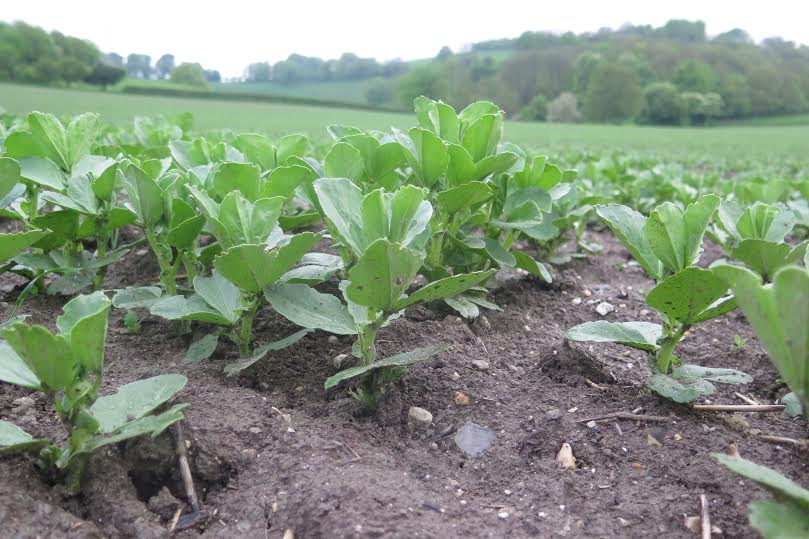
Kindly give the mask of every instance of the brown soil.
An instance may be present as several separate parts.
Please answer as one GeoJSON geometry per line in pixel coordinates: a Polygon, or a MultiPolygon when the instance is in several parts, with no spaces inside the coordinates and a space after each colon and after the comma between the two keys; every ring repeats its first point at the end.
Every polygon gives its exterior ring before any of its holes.
{"type": "MultiPolygon", "coordinates": [[[[280,538],[289,529],[299,538],[372,537],[693,537],[683,524],[684,515],[697,515],[699,494],[708,495],[713,523],[728,537],[757,537],[747,523],[746,504],[766,493],[715,464],[708,455],[735,443],[743,456],[772,467],[805,484],[809,473],[809,460],[796,450],[757,441],[756,432],[801,438],[806,436],[806,423],[778,414],[745,415],[742,422],[717,414],[699,414],[651,395],[643,387],[649,373],[643,354],[615,346],[565,342],[565,328],[596,318],[595,303],[608,300],[618,308],[607,320],[655,320],[656,314],[644,311],[643,294],[652,284],[610,235],[591,234],[606,246],[602,256],[578,261],[556,271],[553,286],[520,275],[505,275],[492,297],[504,309],[469,324],[443,310],[416,309],[380,333],[379,349],[385,355],[436,343],[452,343],[452,349],[432,361],[415,366],[389,392],[377,418],[355,418],[356,403],[342,391],[324,391],[323,380],[335,372],[332,357],[350,351],[350,337],[333,342],[320,331],[262,361],[241,377],[227,379],[222,373],[223,359],[236,353],[223,343],[212,360],[194,366],[182,363],[188,340],[177,336],[171,324],[147,315],[138,335],[128,335],[122,325],[123,312],[112,312],[107,350],[108,368],[103,391],[150,375],[179,372],[190,379],[178,400],[191,404],[184,424],[194,473],[205,507],[212,515],[204,527],[180,532],[179,536],[280,538]],[[454,431],[468,420],[495,430],[495,442],[481,457],[467,458],[454,444],[454,431]],[[601,422],[592,430],[578,419],[642,407],[645,414],[670,416],[666,423],[601,422]],[[434,415],[433,428],[415,433],[406,425],[409,406],[424,407],[434,415]],[[579,466],[576,471],[559,471],[553,458],[563,442],[571,444],[579,466]],[[469,396],[469,405],[456,404],[453,394],[458,390],[469,396]],[[470,365],[475,359],[487,359],[491,368],[482,371],[470,365]],[[547,419],[546,412],[561,409],[561,419],[547,419]],[[649,445],[649,435],[662,445],[649,445]]],[[[4,537],[167,537],[170,513],[145,502],[164,488],[184,501],[169,433],[155,440],[140,439],[95,455],[81,496],[70,498],[38,472],[29,458],[19,456],[0,459],[0,528],[4,537]]],[[[756,377],[748,387],[720,386],[713,402],[740,403],[732,394],[736,389],[769,403],[785,393],[770,362],[738,311],[694,329],[677,351],[688,363],[739,368],[756,377]],[[737,334],[748,340],[741,350],[732,344],[737,334]]],[[[49,404],[37,395],[34,413],[19,419],[11,413],[11,402],[28,392],[4,385],[0,389],[0,418],[14,421],[36,436],[62,436],[49,404]]],[[[151,283],[157,276],[150,254],[141,251],[110,270],[106,287],[151,283]]],[[[65,298],[39,296],[31,299],[22,308],[32,321],[52,327],[65,298]]],[[[294,326],[270,312],[263,312],[255,325],[259,343],[295,332],[294,326]]],[[[4,301],[14,303],[21,280],[4,275],[0,288],[4,301]]],[[[711,247],[703,258],[704,264],[718,256],[711,247]]],[[[6,317],[11,306],[3,302],[1,314],[6,317]]]]}

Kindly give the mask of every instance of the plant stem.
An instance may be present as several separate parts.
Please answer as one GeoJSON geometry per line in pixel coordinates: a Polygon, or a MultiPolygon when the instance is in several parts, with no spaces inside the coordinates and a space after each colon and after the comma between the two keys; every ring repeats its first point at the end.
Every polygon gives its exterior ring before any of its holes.
{"type": "Polygon", "coordinates": [[[28,218],[29,222],[32,221],[38,217],[39,187],[34,185],[29,185],[28,188],[28,218]]]}
{"type": "MultiPolygon", "coordinates": [[[[105,232],[99,232],[97,235],[97,258],[104,258],[107,254],[107,246],[109,235],[105,232]]],[[[108,266],[104,265],[96,270],[96,274],[93,283],[93,290],[98,292],[102,287],[104,278],[106,274],[108,266]]]]}
{"type": "Polygon", "coordinates": [[[673,352],[676,346],[682,338],[685,332],[688,330],[689,326],[683,325],[674,333],[668,336],[663,343],[657,353],[656,363],[659,370],[662,374],[669,374],[671,365],[673,352]]]}
{"type": "Polygon", "coordinates": [[[250,354],[250,345],[252,337],[252,329],[254,318],[259,306],[259,298],[254,298],[251,302],[246,312],[242,317],[240,330],[238,334],[239,341],[238,345],[239,349],[240,357],[248,357],[250,354]]]}
{"type": "Polygon", "coordinates": [[[148,227],[145,231],[147,240],[151,248],[157,259],[161,271],[160,276],[160,280],[164,285],[166,289],[167,295],[171,296],[176,295],[176,275],[180,262],[179,257],[175,257],[176,259],[173,264],[171,259],[167,259],[164,255],[165,251],[155,238],[153,230],[148,227]]]}

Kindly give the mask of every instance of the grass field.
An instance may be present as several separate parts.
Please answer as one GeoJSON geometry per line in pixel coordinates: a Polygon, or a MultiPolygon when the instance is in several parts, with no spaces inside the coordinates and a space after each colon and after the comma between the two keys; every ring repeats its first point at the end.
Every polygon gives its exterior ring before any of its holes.
{"type": "MultiPolygon", "coordinates": [[[[173,98],[140,96],[0,84],[0,106],[12,113],[24,114],[32,110],[40,110],[57,114],[73,114],[88,111],[99,112],[107,122],[126,124],[138,115],[174,114],[185,111],[194,113],[196,127],[203,129],[229,128],[240,131],[258,131],[273,135],[292,132],[302,132],[316,138],[325,136],[323,126],[331,124],[347,124],[363,129],[407,128],[415,123],[414,115],[410,114],[359,111],[322,107],[173,98]]],[[[766,161],[784,158],[802,158],[809,155],[809,126],[734,126],[707,128],[677,128],[507,122],[505,139],[536,148],[575,147],[594,149],[604,148],[647,151],[652,153],[681,154],[718,158],[747,156],[766,161]]]]}
{"type": "Polygon", "coordinates": [[[369,87],[379,79],[368,79],[355,81],[337,81],[285,84],[270,82],[257,83],[253,82],[211,84],[211,90],[217,92],[242,93],[288,97],[292,97],[342,102],[353,104],[367,104],[366,93],[369,87]]]}

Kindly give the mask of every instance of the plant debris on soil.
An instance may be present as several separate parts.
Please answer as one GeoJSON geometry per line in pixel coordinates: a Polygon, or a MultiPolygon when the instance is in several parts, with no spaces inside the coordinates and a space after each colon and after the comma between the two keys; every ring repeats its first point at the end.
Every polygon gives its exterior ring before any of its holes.
{"type": "MultiPolygon", "coordinates": [[[[388,391],[377,417],[355,417],[357,403],[342,391],[324,391],[323,380],[337,371],[333,358],[351,351],[351,339],[314,332],[293,347],[275,352],[235,379],[222,376],[222,360],[236,357],[236,349],[222,344],[210,361],[188,365],[183,358],[191,336],[179,337],[170,322],[146,315],[137,334],[128,334],[120,310],[112,312],[107,347],[108,368],[102,390],[167,371],[184,374],[190,381],[178,399],[189,404],[183,425],[191,467],[202,504],[211,517],[198,527],[174,531],[176,537],[324,537],[693,537],[684,517],[699,515],[701,493],[707,496],[712,524],[727,538],[758,537],[747,521],[747,504],[762,495],[761,489],[718,465],[709,455],[735,445],[743,456],[800,481],[807,479],[809,460],[803,448],[765,442],[760,435],[805,438],[805,424],[780,412],[760,414],[700,413],[652,395],[644,386],[650,375],[644,354],[617,346],[567,343],[563,331],[575,324],[597,319],[655,321],[643,298],[653,284],[611,234],[593,231],[587,234],[605,245],[604,253],[556,268],[552,285],[518,273],[502,274],[492,298],[504,311],[487,311],[475,321],[465,321],[437,307],[413,309],[379,334],[378,347],[387,355],[439,343],[451,344],[451,350],[415,367],[388,391]],[[665,421],[610,420],[580,421],[619,412],[664,416],[665,421]],[[432,413],[432,425],[414,427],[407,414],[414,405],[432,413]],[[560,469],[555,458],[564,443],[570,444],[577,469],[560,469]],[[462,451],[457,440],[475,435],[475,451],[462,451]],[[595,309],[606,302],[615,309],[602,315],[595,309]]],[[[0,528],[4,537],[165,537],[187,503],[170,431],[155,439],[139,439],[95,453],[80,496],[68,497],[24,455],[0,459],[0,528]]],[[[676,352],[691,364],[739,369],[755,377],[748,386],[719,386],[712,403],[743,404],[734,391],[770,405],[787,391],[740,311],[736,311],[691,330],[676,352]],[[743,347],[733,345],[736,334],[747,341],[743,347]]],[[[0,389],[0,418],[13,420],[35,435],[63,439],[60,423],[42,394],[27,402],[28,391],[4,385],[0,389]]],[[[153,283],[158,271],[150,253],[141,249],[110,269],[106,288],[153,283]]],[[[21,307],[31,322],[51,326],[67,298],[39,294],[21,307]]],[[[296,330],[289,322],[268,310],[255,323],[257,341],[265,343],[296,330]]],[[[2,316],[7,319],[23,280],[6,273],[1,278],[2,316]]],[[[701,266],[718,257],[721,250],[708,244],[701,266]]]]}

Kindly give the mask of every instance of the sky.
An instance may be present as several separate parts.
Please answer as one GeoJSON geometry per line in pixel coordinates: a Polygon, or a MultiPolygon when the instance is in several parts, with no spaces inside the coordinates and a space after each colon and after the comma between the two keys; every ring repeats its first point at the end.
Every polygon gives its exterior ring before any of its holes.
{"type": "Polygon", "coordinates": [[[210,69],[217,69],[226,77],[240,76],[250,62],[283,60],[293,52],[329,59],[346,52],[384,60],[399,58],[407,60],[434,56],[444,44],[456,51],[473,42],[506,37],[518,37],[523,31],[594,32],[603,27],[619,28],[623,23],[661,25],[673,18],[705,21],[709,36],[738,27],[746,30],[757,41],[774,36],[809,45],[805,1],[729,2],[702,0],[657,1],[653,0],[562,0],[517,0],[477,1],[405,0],[401,2],[354,0],[300,0],[289,2],[234,0],[207,2],[180,0],[141,0],[123,3],[111,0],[5,0],[0,11],[0,21],[21,21],[92,41],[104,52],[149,54],[154,61],[165,52],[174,54],[178,62],[195,61],[210,69]]]}

